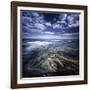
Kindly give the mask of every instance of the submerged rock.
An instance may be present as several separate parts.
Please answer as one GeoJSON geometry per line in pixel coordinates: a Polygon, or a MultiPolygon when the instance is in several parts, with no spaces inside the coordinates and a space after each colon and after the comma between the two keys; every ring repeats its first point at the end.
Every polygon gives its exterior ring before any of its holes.
{"type": "MultiPolygon", "coordinates": [[[[46,58],[42,58],[44,59],[46,60],[31,60],[26,64],[24,68],[26,71],[26,73],[27,71],[30,76],[31,72],[34,77],[35,75],[38,76],[38,75],[41,76],[46,76],[46,74],[51,74],[49,73],[58,72],[56,71],[60,70],[61,67],[61,69],[65,67],[64,66],[62,62],[63,61],[61,61],[57,58],[55,54],[48,56],[48,58],[45,59],[46,58]]],[[[40,58],[39,57],[39,59],[40,59],[40,58]]]]}

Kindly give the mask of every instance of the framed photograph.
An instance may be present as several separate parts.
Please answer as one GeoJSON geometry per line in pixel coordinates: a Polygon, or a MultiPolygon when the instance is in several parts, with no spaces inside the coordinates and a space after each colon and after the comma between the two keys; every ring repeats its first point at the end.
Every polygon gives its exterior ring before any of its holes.
{"type": "Polygon", "coordinates": [[[13,1],[12,3],[11,1],[11,88],[21,88],[40,87],[51,86],[72,85],[83,84],[87,84],[87,6],[75,5],[56,4],[42,3],[21,2],[17,2],[13,1]]]}

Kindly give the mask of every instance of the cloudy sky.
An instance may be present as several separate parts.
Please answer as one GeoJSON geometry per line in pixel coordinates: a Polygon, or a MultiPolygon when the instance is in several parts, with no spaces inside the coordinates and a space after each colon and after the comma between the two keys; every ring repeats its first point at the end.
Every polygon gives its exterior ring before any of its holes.
{"type": "Polygon", "coordinates": [[[29,11],[24,10],[22,11],[21,12],[21,25],[22,37],[25,38],[32,38],[47,39],[78,39],[79,35],[79,15],[81,15],[77,13],[73,13],[59,12],[60,13],[52,12],[47,12],[29,11]]]}

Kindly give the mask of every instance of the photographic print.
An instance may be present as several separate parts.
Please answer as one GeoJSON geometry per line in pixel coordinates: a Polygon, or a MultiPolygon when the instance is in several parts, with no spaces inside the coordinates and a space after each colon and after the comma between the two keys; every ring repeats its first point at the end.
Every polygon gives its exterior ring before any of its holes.
{"type": "Polygon", "coordinates": [[[21,35],[22,41],[21,40],[22,50],[22,71],[22,77],[39,77],[56,76],[60,76],[75,75],[79,75],[79,17],[80,13],[75,13],[69,12],[71,13],[65,12],[47,12],[41,11],[43,12],[36,11],[32,11],[22,10],[21,13],[21,27],[22,37],[21,35]]]}
{"type": "Polygon", "coordinates": [[[11,58],[12,62],[11,69],[11,87],[14,88],[22,88],[33,87],[54,86],[66,85],[81,84],[86,84],[87,82],[87,6],[74,5],[54,4],[35,3],[27,2],[12,2],[11,5],[11,39],[12,37],[11,45],[13,49],[11,51],[11,58]]]}

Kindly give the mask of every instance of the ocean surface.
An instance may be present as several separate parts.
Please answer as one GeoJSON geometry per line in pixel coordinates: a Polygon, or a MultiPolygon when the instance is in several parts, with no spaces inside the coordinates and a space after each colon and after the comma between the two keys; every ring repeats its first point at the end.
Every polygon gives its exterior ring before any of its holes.
{"type": "Polygon", "coordinates": [[[32,78],[30,77],[40,77],[57,76],[63,76],[74,75],[78,75],[79,73],[79,40],[77,39],[22,39],[22,44],[21,48],[22,56],[21,62],[22,60],[22,69],[21,67],[22,73],[22,77],[28,78],[28,77],[32,78]]]}

